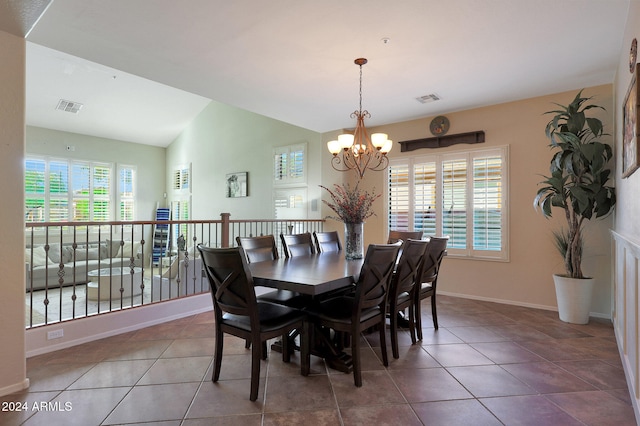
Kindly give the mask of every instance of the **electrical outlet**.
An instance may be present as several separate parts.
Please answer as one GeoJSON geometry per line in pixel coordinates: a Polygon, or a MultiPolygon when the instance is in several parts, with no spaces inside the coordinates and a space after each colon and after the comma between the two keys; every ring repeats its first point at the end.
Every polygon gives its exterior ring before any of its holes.
{"type": "Polygon", "coordinates": [[[64,336],[63,329],[59,329],[57,330],[49,331],[47,334],[47,339],[49,340],[54,339],[61,338],[64,336]]]}

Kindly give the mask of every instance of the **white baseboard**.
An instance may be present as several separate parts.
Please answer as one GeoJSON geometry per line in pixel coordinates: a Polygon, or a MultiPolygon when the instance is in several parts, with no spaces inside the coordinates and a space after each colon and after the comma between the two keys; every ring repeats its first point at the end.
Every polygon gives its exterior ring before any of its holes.
{"type": "Polygon", "coordinates": [[[34,328],[26,330],[25,334],[27,358],[120,334],[185,317],[212,310],[211,294],[207,293],[203,294],[156,303],[146,306],[123,310],[34,328]],[[47,332],[62,329],[65,335],[59,339],[47,340],[47,332]]]}
{"type": "MultiPolygon", "coordinates": [[[[438,291],[438,295],[443,295],[462,298],[474,300],[478,300],[491,302],[510,305],[526,307],[545,310],[553,311],[557,312],[558,311],[557,307],[553,306],[541,305],[522,302],[517,302],[510,300],[499,299],[479,296],[455,293],[452,292],[438,291]]],[[[607,319],[611,320],[611,316],[606,314],[590,312],[589,316],[596,318],[600,318],[607,319]]]]}
{"type": "Polygon", "coordinates": [[[28,388],[29,386],[29,379],[27,378],[21,382],[8,386],[1,388],[0,389],[0,397],[14,393],[19,392],[28,388]]]}

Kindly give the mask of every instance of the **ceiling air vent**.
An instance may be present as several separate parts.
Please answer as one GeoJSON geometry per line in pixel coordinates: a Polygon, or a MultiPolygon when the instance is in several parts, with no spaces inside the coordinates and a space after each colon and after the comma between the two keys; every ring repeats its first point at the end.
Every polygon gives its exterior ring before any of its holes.
{"type": "Polygon", "coordinates": [[[419,102],[424,104],[440,100],[441,99],[439,95],[435,94],[431,94],[422,96],[416,98],[419,102]]]}
{"type": "Polygon", "coordinates": [[[61,99],[57,105],[55,109],[59,110],[72,113],[77,114],[83,106],[83,104],[66,100],[61,99]]]}

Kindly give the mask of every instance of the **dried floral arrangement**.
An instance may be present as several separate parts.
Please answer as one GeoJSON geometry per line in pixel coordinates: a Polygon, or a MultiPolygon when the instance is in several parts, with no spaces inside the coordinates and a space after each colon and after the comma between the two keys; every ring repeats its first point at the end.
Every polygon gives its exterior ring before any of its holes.
{"type": "Polygon", "coordinates": [[[331,202],[324,200],[322,201],[335,212],[338,216],[328,216],[328,218],[348,223],[359,223],[364,221],[375,214],[372,208],[373,203],[376,199],[380,198],[382,194],[374,194],[364,190],[359,189],[357,184],[352,188],[349,184],[339,185],[334,183],[333,190],[321,185],[319,186],[326,190],[330,194],[331,202]]]}

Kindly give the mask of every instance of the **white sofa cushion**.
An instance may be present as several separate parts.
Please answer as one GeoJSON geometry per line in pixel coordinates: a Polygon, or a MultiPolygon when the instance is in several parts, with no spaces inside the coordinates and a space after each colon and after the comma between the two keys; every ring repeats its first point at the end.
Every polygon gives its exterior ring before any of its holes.
{"type": "Polygon", "coordinates": [[[41,266],[45,266],[46,263],[52,264],[53,262],[48,259],[44,246],[37,246],[32,249],[25,249],[25,261],[28,263],[32,263],[33,267],[41,266]]]}
{"type": "Polygon", "coordinates": [[[124,245],[121,245],[116,257],[120,257],[122,256],[126,258],[136,257],[141,245],[142,244],[138,242],[126,241],[125,240],[124,245]]]}

